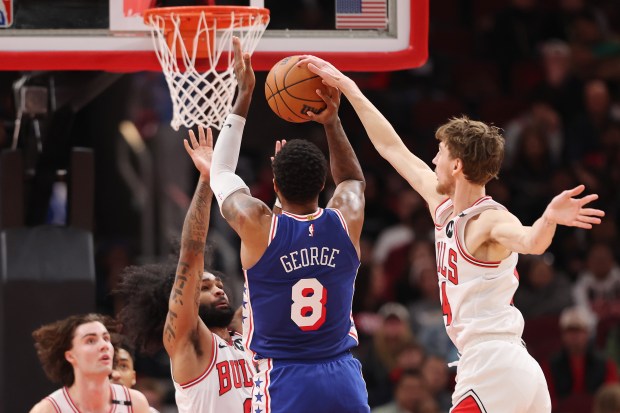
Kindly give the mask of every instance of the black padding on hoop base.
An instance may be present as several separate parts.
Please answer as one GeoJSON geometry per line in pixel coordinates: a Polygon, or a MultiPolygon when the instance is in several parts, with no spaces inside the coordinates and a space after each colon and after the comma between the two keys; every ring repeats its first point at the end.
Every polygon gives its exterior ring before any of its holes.
{"type": "Polygon", "coordinates": [[[68,227],[41,226],[29,228],[16,228],[0,231],[0,412],[24,412],[61,385],[52,383],[45,376],[37,358],[31,335],[32,331],[44,324],[75,314],[95,311],[95,279],[92,236],[90,232],[68,227]]]}

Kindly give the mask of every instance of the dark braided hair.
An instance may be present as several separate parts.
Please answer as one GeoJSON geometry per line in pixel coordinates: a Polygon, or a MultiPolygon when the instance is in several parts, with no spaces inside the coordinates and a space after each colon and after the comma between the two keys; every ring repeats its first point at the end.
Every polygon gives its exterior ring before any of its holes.
{"type": "MultiPolygon", "coordinates": [[[[163,348],[163,330],[167,314],[170,295],[175,279],[178,259],[180,252],[180,240],[172,240],[172,250],[165,262],[161,263],[126,267],[121,274],[121,281],[113,293],[123,301],[123,307],[117,317],[122,325],[122,333],[134,347],[137,353],[148,355],[153,355],[163,348]]],[[[213,249],[207,244],[204,259],[205,266],[209,266],[212,261],[213,249]]],[[[206,270],[223,279],[224,274],[208,269],[206,270]]]]}
{"type": "Polygon", "coordinates": [[[124,306],[118,314],[118,318],[122,325],[122,332],[134,346],[139,353],[153,355],[163,347],[163,330],[168,310],[168,304],[171,290],[175,279],[176,263],[171,261],[160,264],[148,264],[140,266],[130,266],[125,268],[121,275],[121,281],[113,293],[124,301],[124,306]]]}
{"type": "Polygon", "coordinates": [[[288,142],[274,158],[273,165],[274,178],[277,185],[283,196],[292,203],[301,204],[312,201],[318,196],[324,185],[327,174],[327,165],[326,158],[318,147],[314,144],[302,139],[296,139],[288,142]]]}

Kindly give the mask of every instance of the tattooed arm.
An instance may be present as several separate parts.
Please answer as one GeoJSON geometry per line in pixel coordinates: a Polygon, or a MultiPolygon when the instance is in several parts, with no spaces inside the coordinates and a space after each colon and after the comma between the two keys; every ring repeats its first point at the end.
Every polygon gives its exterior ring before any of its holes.
{"type": "Polygon", "coordinates": [[[208,365],[212,353],[213,339],[211,333],[199,317],[199,299],[204,269],[204,252],[209,224],[212,195],[209,183],[209,176],[213,143],[212,132],[208,128],[206,137],[203,129],[199,127],[199,140],[197,141],[193,131],[189,131],[191,144],[185,139],[184,144],[186,149],[200,173],[200,178],[183,225],[180,255],[174,283],[169,300],[169,309],[164,327],[163,338],[164,346],[171,359],[175,381],[181,383],[196,378],[208,365]]]}

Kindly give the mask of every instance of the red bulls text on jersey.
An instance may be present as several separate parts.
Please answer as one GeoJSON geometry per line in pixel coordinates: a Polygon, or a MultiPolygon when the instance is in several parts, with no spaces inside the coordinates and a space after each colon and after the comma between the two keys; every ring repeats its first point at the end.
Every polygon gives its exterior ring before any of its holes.
{"type": "Polygon", "coordinates": [[[452,200],[448,199],[438,206],[435,213],[435,229],[437,270],[444,320],[448,334],[460,352],[471,339],[491,335],[504,334],[522,336],[524,322],[522,315],[512,304],[512,299],[518,286],[518,277],[515,276],[518,254],[512,253],[503,260],[494,262],[477,260],[468,250],[465,244],[464,231],[469,220],[489,209],[505,209],[489,197],[483,197],[466,210],[454,215],[452,200]]]}

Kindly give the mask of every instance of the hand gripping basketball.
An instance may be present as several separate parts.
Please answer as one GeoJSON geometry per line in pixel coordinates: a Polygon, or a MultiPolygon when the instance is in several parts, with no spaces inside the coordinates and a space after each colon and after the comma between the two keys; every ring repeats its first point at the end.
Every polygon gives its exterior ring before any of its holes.
{"type": "Polygon", "coordinates": [[[328,94],[319,76],[309,71],[306,66],[298,66],[297,63],[302,56],[288,56],[275,64],[267,76],[265,84],[265,92],[267,101],[272,110],[281,118],[290,122],[299,123],[311,120],[307,115],[307,111],[317,114],[323,111],[326,107],[324,100],[315,92],[318,88],[322,93],[328,94]]]}

